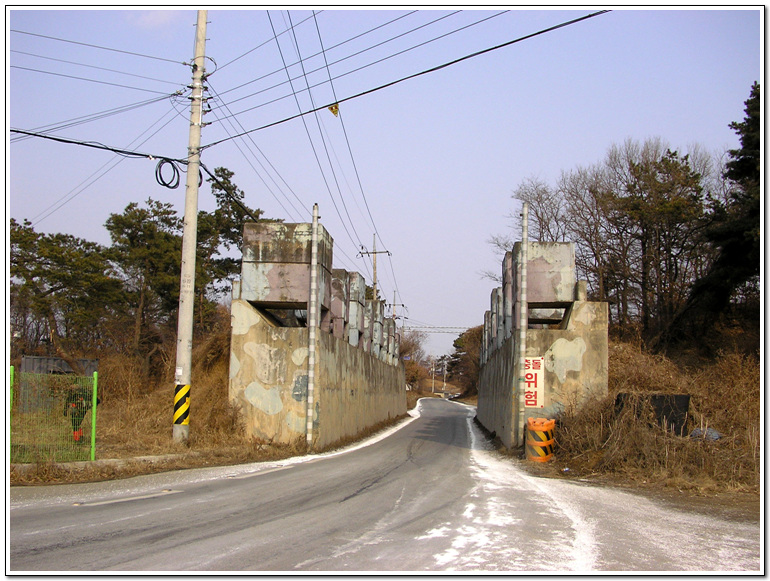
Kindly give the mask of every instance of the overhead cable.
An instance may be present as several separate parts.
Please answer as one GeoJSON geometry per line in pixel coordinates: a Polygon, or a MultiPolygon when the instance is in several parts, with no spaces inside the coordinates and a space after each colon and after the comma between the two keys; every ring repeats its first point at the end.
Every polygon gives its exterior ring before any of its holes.
{"type": "Polygon", "coordinates": [[[167,93],[160,91],[125,85],[81,77],[31,68],[16,65],[12,65],[8,68],[23,70],[45,74],[67,78],[84,81],[135,90],[152,93],[165,95],[167,93]]]}
{"type": "MultiPolygon", "coordinates": [[[[340,212],[322,168],[320,160],[306,122],[303,116],[300,115],[314,155],[331,200],[343,228],[354,245],[356,244],[340,212]]],[[[274,27],[268,11],[268,16],[275,40],[278,47],[279,53],[284,64],[286,67],[286,62],[274,27]]],[[[292,89],[297,107],[301,112],[301,106],[292,85],[292,89]]],[[[286,72],[289,77],[288,68],[286,68],[286,72]]]]}
{"type": "Polygon", "coordinates": [[[328,103],[322,106],[284,118],[230,137],[218,140],[201,147],[201,150],[217,145],[243,135],[266,129],[295,119],[320,110],[365,96],[415,78],[444,69],[459,63],[524,41],[586,20],[610,12],[609,10],[602,10],[568,21],[559,24],[489,48],[481,50],[440,65],[407,76],[338,100],[334,103],[328,103]]]}
{"type": "Polygon", "coordinates": [[[140,158],[144,158],[152,160],[157,159],[165,159],[186,165],[189,162],[185,159],[176,159],[165,156],[151,154],[117,148],[93,141],[83,141],[17,129],[10,128],[10,132],[65,143],[78,145],[86,147],[108,151],[128,157],[140,158]]]}
{"type": "Polygon", "coordinates": [[[110,72],[114,73],[158,82],[168,84],[176,85],[178,86],[183,84],[181,83],[141,75],[93,65],[46,56],[12,49],[9,52],[63,63],[110,72]]]}
{"type": "MultiPolygon", "coordinates": [[[[501,12],[465,26],[435,38],[420,43],[337,76],[335,80],[395,57],[470,27],[505,13],[501,12]]],[[[369,47],[345,56],[325,65],[329,67],[364,53],[421,29],[436,23],[444,19],[459,13],[461,11],[457,11],[440,17],[369,47]]],[[[281,82],[242,97],[232,100],[231,104],[241,101],[286,84],[299,77],[281,82]]],[[[229,90],[228,92],[258,81],[278,73],[274,71],[229,90]]],[[[308,74],[316,73],[325,67],[319,67],[308,71],[308,74]]],[[[305,59],[306,61],[322,53],[317,53],[305,59]]],[[[328,50],[343,45],[346,41],[336,45],[328,50]]],[[[266,105],[262,105],[245,110],[241,113],[266,105]]],[[[308,88],[313,88],[324,83],[319,83],[308,88]]],[[[297,64],[299,62],[288,65],[291,66],[297,64]]]]}
{"type": "Polygon", "coordinates": [[[200,166],[220,188],[225,195],[234,203],[241,208],[243,212],[249,216],[254,222],[258,222],[259,220],[243,203],[230,193],[225,185],[213,174],[209,170],[203,163],[199,163],[200,166]]]}
{"type": "MultiPolygon", "coordinates": [[[[36,224],[53,214],[103,177],[129,156],[121,154],[117,160],[113,164],[113,160],[108,161],[79,184],[47,208],[33,217],[31,221],[36,224]]],[[[172,116],[164,123],[142,141],[138,144],[141,146],[167,126],[170,122],[174,120],[174,116],[172,116]]],[[[168,113],[167,112],[134,140],[130,143],[134,143],[150,130],[154,126],[161,122],[168,113]]],[[[33,135],[41,137],[48,137],[43,135],[33,135]]]]}
{"type": "MultiPolygon", "coordinates": [[[[329,146],[325,140],[319,116],[316,114],[314,115],[326,156],[336,187],[339,196],[349,222],[356,236],[357,242],[351,239],[355,246],[361,246],[361,241],[347,207],[342,192],[329,152],[329,146]]],[[[309,87],[309,83],[305,71],[304,63],[300,53],[299,45],[294,30],[294,26],[291,22],[291,16],[287,10],[289,21],[291,26],[295,47],[304,76],[305,84],[309,87]]],[[[309,88],[308,88],[308,95],[311,101],[311,105],[315,107],[315,100],[309,88]]],[[[319,161],[319,168],[323,172],[319,161]]],[[[300,103],[297,101],[298,109],[300,103]]]]}
{"type": "MultiPolygon", "coordinates": [[[[144,106],[162,101],[177,96],[181,96],[178,92],[170,95],[165,95],[161,97],[155,97],[147,100],[110,109],[87,115],[77,117],[67,120],[30,129],[30,131],[45,133],[64,129],[91,122],[137,109],[144,106]]],[[[32,138],[26,135],[19,135],[10,139],[11,143],[32,138]]]]}
{"type": "Polygon", "coordinates": [[[178,64],[188,65],[188,63],[171,59],[138,53],[124,50],[101,46],[82,42],[64,39],[31,32],[11,29],[10,32],[38,37],[68,43],[109,51],[135,56],[178,64]]]}
{"type": "MultiPolygon", "coordinates": [[[[345,44],[391,24],[418,11],[411,11],[392,20],[384,23],[364,32],[354,36],[328,48],[327,50],[332,50],[345,44]]],[[[221,93],[223,95],[259,81],[263,79],[278,73],[282,71],[280,69],[251,80],[242,84],[231,88],[221,93]]],[[[253,51],[273,41],[271,39],[262,43],[251,51],[253,51]]],[[[306,57],[306,60],[311,59],[320,54],[319,52],[306,57]]],[[[303,23],[312,16],[299,22],[296,26],[298,26],[303,23]]],[[[279,34],[279,36],[289,31],[287,30],[279,34]]],[[[298,63],[290,63],[290,67],[298,63]]],[[[318,11],[316,14],[322,13],[324,11],[318,11]]],[[[231,62],[226,64],[229,64],[235,61],[230,61],[231,62]]],[[[285,82],[280,83],[285,85],[285,82]]],[[[237,99],[235,102],[242,99],[237,99]]]]}
{"type": "MultiPolygon", "coordinates": [[[[379,236],[375,222],[369,207],[360,176],[346,129],[343,113],[337,109],[344,137],[358,183],[362,198],[364,203],[375,233],[379,236]]],[[[324,47],[319,25],[314,13],[314,19],[319,42],[326,66],[330,86],[332,90],[332,95],[336,103],[337,96],[328,62],[326,58],[326,51],[324,47]]]]}
{"type": "MultiPolygon", "coordinates": [[[[275,194],[273,190],[241,148],[236,140],[235,145],[246,161],[287,215],[293,218],[292,214],[275,194]]],[[[259,158],[246,143],[246,147],[265,173],[277,188],[297,215],[301,216],[302,212],[298,210],[290,198],[284,193],[283,189],[275,180],[259,158]]],[[[248,139],[252,145],[266,161],[272,171],[282,181],[302,207],[304,204],[263,152],[255,142],[252,135],[247,135],[248,139]]],[[[216,100],[220,98],[218,94],[209,80],[208,86],[216,100]]],[[[244,130],[243,126],[237,118],[232,119],[228,117],[227,121],[234,127],[234,122],[238,124],[244,130]]],[[[229,110],[227,104],[223,102],[223,107],[229,110]]],[[[217,110],[214,110],[214,115],[218,116],[217,110]]]]}
{"type": "MultiPolygon", "coordinates": [[[[218,69],[221,70],[262,47],[272,42],[273,39],[268,39],[255,47],[247,51],[234,59],[230,60],[218,69]]],[[[309,17],[296,24],[298,25],[303,23],[311,17],[309,17]]],[[[288,29],[279,34],[279,36],[284,34],[288,32],[288,29]]]]}

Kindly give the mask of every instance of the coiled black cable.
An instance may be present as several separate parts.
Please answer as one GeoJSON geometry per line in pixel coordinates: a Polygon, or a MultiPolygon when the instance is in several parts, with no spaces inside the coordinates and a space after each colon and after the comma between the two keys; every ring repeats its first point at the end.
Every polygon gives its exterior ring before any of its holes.
{"type": "Polygon", "coordinates": [[[169,159],[161,158],[156,166],[155,174],[156,180],[160,185],[170,189],[176,189],[180,183],[180,173],[179,169],[175,163],[169,159]],[[163,175],[163,167],[167,165],[171,166],[172,170],[172,175],[170,180],[166,180],[163,175]]]}

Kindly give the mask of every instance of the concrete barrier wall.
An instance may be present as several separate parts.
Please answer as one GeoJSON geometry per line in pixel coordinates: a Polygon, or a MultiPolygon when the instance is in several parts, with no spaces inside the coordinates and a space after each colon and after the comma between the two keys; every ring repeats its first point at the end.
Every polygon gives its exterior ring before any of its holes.
{"type": "Polygon", "coordinates": [[[318,341],[317,356],[316,386],[315,391],[317,404],[314,428],[314,449],[323,449],[343,439],[355,436],[373,425],[407,414],[405,372],[402,364],[395,365],[376,359],[369,354],[331,335],[321,334],[318,341]]]}
{"type": "Polygon", "coordinates": [[[516,380],[516,354],[514,337],[504,340],[502,347],[490,354],[485,364],[481,367],[478,386],[477,419],[485,428],[499,437],[504,446],[508,448],[516,446],[513,438],[516,415],[518,409],[517,402],[514,397],[516,380]]]}
{"type": "MultiPolygon", "coordinates": [[[[229,392],[230,401],[242,410],[248,434],[260,439],[285,444],[305,439],[307,398],[308,328],[275,326],[247,301],[234,299],[231,308],[232,335],[229,392]]],[[[313,447],[317,450],[325,448],[342,439],[355,436],[371,426],[406,413],[405,375],[403,365],[388,364],[330,334],[318,333],[316,352],[315,407],[313,411],[313,447]]]]}
{"type": "Polygon", "coordinates": [[[523,444],[525,422],[530,417],[554,418],[569,404],[579,405],[594,395],[601,396],[607,394],[608,372],[608,304],[585,301],[585,283],[574,278],[574,251],[571,243],[530,243],[528,255],[528,285],[529,289],[525,349],[525,358],[543,358],[541,397],[536,406],[525,406],[521,411],[522,389],[527,390],[519,369],[519,313],[521,308],[517,291],[517,271],[521,245],[517,242],[512,253],[508,253],[503,262],[503,288],[494,290],[490,298],[490,311],[485,312],[477,413],[478,420],[508,448],[517,447],[523,444]]]}
{"type": "Polygon", "coordinates": [[[229,390],[229,400],[242,410],[247,434],[262,440],[288,444],[305,437],[305,430],[308,377],[308,328],[274,326],[256,309],[245,300],[233,299],[231,307],[231,323],[232,327],[229,390]]]}
{"type": "MultiPolygon", "coordinates": [[[[565,329],[527,329],[525,357],[544,357],[544,408],[524,408],[523,423],[530,417],[554,418],[568,405],[579,405],[592,396],[606,395],[608,371],[607,304],[581,301],[574,303],[565,329]]],[[[490,354],[487,362],[480,370],[477,417],[485,428],[499,437],[504,446],[510,448],[520,446],[525,424],[518,422],[519,410],[517,357],[518,353],[517,336],[506,339],[501,347],[490,354]]]]}
{"type": "Polygon", "coordinates": [[[316,334],[313,398],[308,395],[309,347],[308,315],[309,311],[313,230],[311,224],[247,223],[244,228],[244,238],[241,280],[233,283],[231,315],[232,330],[229,393],[230,400],[243,411],[248,435],[264,440],[288,444],[307,437],[307,402],[312,399],[312,444],[315,450],[325,448],[343,439],[350,438],[381,422],[406,414],[405,372],[398,356],[398,342],[395,321],[384,317],[384,302],[365,300],[365,282],[361,274],[332,268],[333,239],[319,223],[317,233],[319,323],[316,334]]]}

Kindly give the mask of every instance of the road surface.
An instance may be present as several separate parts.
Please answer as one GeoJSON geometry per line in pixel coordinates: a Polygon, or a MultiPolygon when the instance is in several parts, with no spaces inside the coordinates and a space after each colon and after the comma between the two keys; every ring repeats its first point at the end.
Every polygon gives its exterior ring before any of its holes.
{"type": "Polygon", "coordinates": [[[764,571],[760,523],[736,522],[676,510],[619,490],[531,476],[517,466],[518,461],[493,453],[473,422],[475,408],[439,399],[423,399],[410,419],[362,445],[337,453],[296,458],[285,461],[172,472],[103,483],[42,487],[14,487],[10,490],[9,555],[6,572],[71,571],[177,572],[188,571],[364,572],[489,571],[764,571]]]}

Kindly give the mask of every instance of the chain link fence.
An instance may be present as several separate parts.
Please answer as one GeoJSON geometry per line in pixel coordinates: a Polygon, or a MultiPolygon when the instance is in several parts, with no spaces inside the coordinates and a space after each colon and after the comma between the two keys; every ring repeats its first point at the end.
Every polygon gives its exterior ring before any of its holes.
{"type": "Polygon", "coordinates": [[[94,372],[92,376],[80,376],[72,374],[16,372],[10,367],[10,463],[23,463],[71,462],[95,459],[95,443],[98,373],[94,372]]]}

